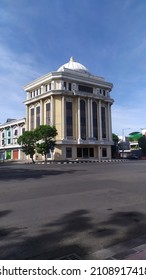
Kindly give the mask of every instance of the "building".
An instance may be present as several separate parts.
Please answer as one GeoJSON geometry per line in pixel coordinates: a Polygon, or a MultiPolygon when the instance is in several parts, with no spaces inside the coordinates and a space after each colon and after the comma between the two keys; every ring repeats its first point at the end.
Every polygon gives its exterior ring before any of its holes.
{"type": "Polygon", "coordinates": [[[49,155],[47,156],[56,160],[89,158],[94,159],[111,158],[112,133],[111,120],[111,106],[114,100],[109,96],[113,86],[112,83],[106,82],[104,78],[92,75],[85,66],[77,62],[72,57],[69,62],[61,66],[57,71],[49,73],[33,81],[25,86],[24,89],[26,91],[27,97],[24,103],[26,106],[27,113],[26,120],[26,130],[32,130],[41,125],[45,124],[55,126],[58,132],[55,149],[53,155],[49,155]]]}
{"type": "Polygon", "coordinates": [[[21,160],[25,159],[25,156],[17,142],[18,137],[24,133],[25,129],[25,123],[26,119],[24,118],[22,119],[17,120],[15,119],[7,119],[7,121],[3,124],[0,125],[0,160],[8,159],[15,160],[21,160]]]}

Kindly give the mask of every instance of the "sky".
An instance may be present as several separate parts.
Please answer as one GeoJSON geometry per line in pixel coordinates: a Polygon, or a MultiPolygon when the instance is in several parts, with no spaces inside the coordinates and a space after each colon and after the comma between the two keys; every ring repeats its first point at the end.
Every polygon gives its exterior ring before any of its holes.
{"type": "Polygon", "coordinates": [[[74,57],[76,61],[84,65],[93,75],[104,77],[106,81],[113,83],[113,89],[110,96],[115,100],[112,106],[112,129],[114,134],[121,135],[124,129],[125,136],[134,131],[141,131],[142,128],[146,128],[146,19],[146,0],[40,0],[0,0],[0,109],[0,123],[4,123],[7,118],[23,118],[26,114],[25,106],[23,103],[26,98],[26,94],[23,89],[24,85],[39,77],[52,71],[56,71],[60,66],[68,62],[70,57],[74,57]]]}

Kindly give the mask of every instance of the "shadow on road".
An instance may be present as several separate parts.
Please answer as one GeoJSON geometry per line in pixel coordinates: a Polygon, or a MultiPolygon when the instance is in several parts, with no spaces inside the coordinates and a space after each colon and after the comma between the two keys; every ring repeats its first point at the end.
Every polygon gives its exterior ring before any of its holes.
{"type": "Polygon", "coordinates": [[[87,254],[87,249],[84,245],[84,247],[77,242],[76,241],[72,242],[72,238],[76,235],[75,234],[81,231],[86,231],[92,227],[89,220],[89,217],[85,217],[88,213],[86,210],[76,211],[69,214],[65,215],[60,219],[48,224],[42,225],[40,232],[36,236],[26,237],[24,231],[20,237],[18,241],[18,235],[21,229],[16,229],[14,233],[12,228],[8,230],[11,231],[11,234],[3,236],[0,236],[0,241],[4,241],[6,238],[9,243],[8,245],[0,245],[0,249],[1,253],[0,255],[0,259],[54,259],[61,258],[68,254],[73,254],[81,257],[78,258],[82,258],[87,254]],[[16,240],[10,243],[12,237],[16,240]]]}
{"type": "MultiPolygon", "coordinates": [[[[138,237],[142,234],[146,234],[146,215],[138,212],[119,212],[111,214],[108,220],[101,222],[92,220],[90,212],[84,209],[69,213],[50,223],[42,225],[40,229],[38,227],[36,234],[32,236],[28,236],[27,229],[17,228],[0,229],[0,259],[57,259],[61,258],[65,259],[65,255],[73,254],[79,256],[79,259],[86,259],[88,254],[91,250],[91,246],[90,242],[94,241],[97,245],[95,252],[98,248],[98,243],[102,240],[103,249],[106,243],[106,247],[107,247],[121,243],[138,237]],[[85,241],[87,237],[88,242],[83,242],[82,238],[78,238],[79,235],[84,236],[85,241]],[[119,234],[123,231],[122,235],[119,234]],[[6,244],[3,242],[6,240],[6,244]]],[[[9,214],[9,210],[8,212],[3,215],[9,214]]],[[[0,215],[2,218],[2,212],[0,215]]]]}
{"type": "Polygon", "coordinates": [[[72,174],[74,173],[79,171],[77,170],[58,170],[54,170],[49,168],[45,170],[41,169],[34,169],[28,168],[30,169],[24,168],[18,168],[12,169],[7,167],[0,170],[0,181],[17,180],[23,180],[32,179],[40,179],[44,176],[55,176],[65,174],[72,174]]]}

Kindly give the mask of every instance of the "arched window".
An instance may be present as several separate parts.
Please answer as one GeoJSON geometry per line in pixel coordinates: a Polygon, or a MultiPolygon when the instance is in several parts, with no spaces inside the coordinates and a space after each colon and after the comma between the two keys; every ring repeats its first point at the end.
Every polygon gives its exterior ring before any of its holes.
{"type": "Polygon", "coordinates": [[[50,125],[50,102],[49,102],[47,103],[46,104],[46,125],[50,125]]]}
{"type": "Polygon", "coordinates": [[[69,137],[73,137],[73,106],[72,102],[68,101],[66,101],[66,136],[69,137]]]}
{"type": "Polygon", "coordinates": [[[40,125],[40,106],[36,107],[36,127],[39,127],[40,125]]]}
{"type": "Polygon", "coordinates": [[[92,103],[93,117],[93,137],[97,139],[98,139],[98,129],[97,114],[97,103],[95,102],[92,103]]]}
{"type": "Polygon", "coordinates": [[[31,108],[30,111],[30,130],[33,130],[34,128],[34,108],[31,108]]]}
{"type": "Polygon", "coordinates": [[[80,115],[81,129],[81,139],[86,140],[86,105],[84,100],[81,100],[80,103],[80,115]]]}

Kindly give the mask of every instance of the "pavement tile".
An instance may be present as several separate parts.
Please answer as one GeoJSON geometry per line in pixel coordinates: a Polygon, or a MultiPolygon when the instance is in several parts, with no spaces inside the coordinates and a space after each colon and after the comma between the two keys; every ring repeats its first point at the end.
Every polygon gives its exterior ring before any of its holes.
{"type": "Polygon", "coordinates": [[[109,249],[103,249],[101,250],[100,250],[91,254],[90,257],[92,257],[94,259],[100,259],[101,260],[106,259],[112,257],[113,254],[111,250],[109,249]]]}
{"type": "Polygon", "coordinates": [[[139,252],[137,252],[133,254],[131,254],[127,257],[124,259],[131,260],[146,260],[146,249],[144,250],[143,250],[139,252]]]}
{"type": "Polygon", "coordinates": [[[112,256],[113,259],[117,260],[121,260],[126,259],[126,257],[130,255],[134,255],[135,254],[135,250],[131,249],[129,250],[125,250],[127,251],[120,252],[117,254],[112,256]]]}
{"type": "Polygon", "coordinates": [[[142,245],[136,247],[135,249],[138,253],[139,252],[146,249],[146,244],[142,244],[142,245]]]}

